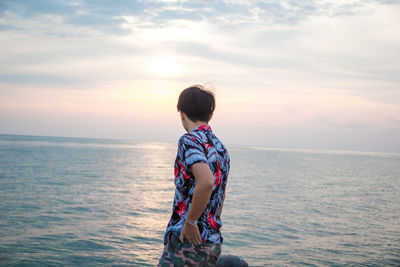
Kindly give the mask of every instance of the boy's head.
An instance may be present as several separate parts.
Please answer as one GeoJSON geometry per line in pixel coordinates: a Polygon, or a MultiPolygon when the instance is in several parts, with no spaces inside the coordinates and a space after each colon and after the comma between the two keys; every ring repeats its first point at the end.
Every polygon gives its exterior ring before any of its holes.
{"type": "Polygon", "coordinates": [[[180,95],[178,101],[177,107],[178,111],[185,113],[188,118],[193,122],[202,121],[208,123],[215,109],[215,99],[214,94],[210,91],[206,90],[200,85],[194,85],[183,90],[180,95]]]}

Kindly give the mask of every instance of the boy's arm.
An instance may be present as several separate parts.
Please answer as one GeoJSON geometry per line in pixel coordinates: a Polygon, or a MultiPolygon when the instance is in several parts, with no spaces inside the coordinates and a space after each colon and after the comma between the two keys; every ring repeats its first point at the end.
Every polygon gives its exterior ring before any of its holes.
{"type": "MultiPolygon", "coordinates": [[[[194,176],[196,181],[196,185],[194,191],[191,206],[187,218],[191,221],[197,221],[205,209],[212,193],[212,189],[214,184],[214,178],[212,173],[207,163],[196,163],[191,166],[191,170],[194,176]]],[[[179,238],[183,243],[183,236],[190,242],[197,245],[202,243],[200,233],[197,225],[192,225],[185,221],[181,234],[179,238]]]]}

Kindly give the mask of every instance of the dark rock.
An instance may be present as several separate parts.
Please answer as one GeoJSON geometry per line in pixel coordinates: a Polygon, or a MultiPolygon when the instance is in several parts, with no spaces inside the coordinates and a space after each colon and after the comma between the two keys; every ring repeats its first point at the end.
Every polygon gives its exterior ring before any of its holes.
{"type": "Polygon", "coordinates": [[[214,266],[219,267],[248,267],[248,263],[240,257],[231,255],[221,255],[218,260],[216,265],[214,266]]]}

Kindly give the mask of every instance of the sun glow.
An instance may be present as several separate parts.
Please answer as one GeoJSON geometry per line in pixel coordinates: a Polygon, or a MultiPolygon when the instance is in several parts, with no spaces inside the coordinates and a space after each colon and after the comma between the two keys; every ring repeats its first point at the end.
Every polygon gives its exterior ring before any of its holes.
{"type": "Polygon", "coordinates": [[[181,71],[181,67],[172,59],[168,57],[160,57],[153,60],[149,63],[148,67],[151,72],[159,77],[169,77],[175,75],[181,71]]]}

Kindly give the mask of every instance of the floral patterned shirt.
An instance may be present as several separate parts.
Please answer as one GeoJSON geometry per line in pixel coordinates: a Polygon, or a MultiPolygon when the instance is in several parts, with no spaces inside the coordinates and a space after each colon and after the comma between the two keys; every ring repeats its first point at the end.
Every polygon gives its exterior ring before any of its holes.
{"type": "Polygon", "coordinates": [[[191,171],[190,167],[194,164],[200,162],[208,164],[214,176],[214,184],[212,193],[209,201],[204,211],[198,220],[198,225],[202,240],[211,242],[218,245],[222,240],[220,230],[222,223],[220,217],[220,211],[223,201],[230,165],[230,160],[229,155],[225,147],[222,143],[213,133],[209,125],[203,125],[196,128],[189,133],[185,134],[179,139],[177,155],[174,168],[175,179],[174,180],[176,187],[172,211],[172,215],[167,227],[164,237],[164,244],[167,243],[171,235],[175,235],[179,236],[191,205],[196,181],[194,176],[191,171]]]}

